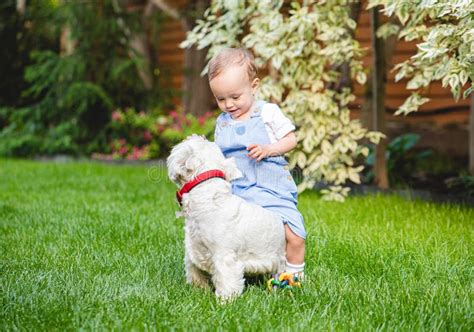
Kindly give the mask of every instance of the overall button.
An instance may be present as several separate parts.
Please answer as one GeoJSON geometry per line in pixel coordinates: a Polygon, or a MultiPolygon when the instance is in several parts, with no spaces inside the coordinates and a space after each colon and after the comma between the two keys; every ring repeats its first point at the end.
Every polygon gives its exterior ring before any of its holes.
{"type": "Polygon", "coordinates": [[[244,135],[246,131],[246,130],[245,126],[242,126],[238,127],[235,129],[238,135],[244,135]]]}

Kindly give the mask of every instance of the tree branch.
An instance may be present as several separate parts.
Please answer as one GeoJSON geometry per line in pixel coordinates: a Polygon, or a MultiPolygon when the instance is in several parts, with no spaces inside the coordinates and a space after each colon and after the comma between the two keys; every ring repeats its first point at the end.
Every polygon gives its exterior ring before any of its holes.
{"type": "Polygon", "coordinates": [[[171,17],[177,20],[181,20],[181,16],[178,10],[169,5],[165,0],[151,0],[152,5],[153,4],[160,9],[166,14],[171,17]]]}

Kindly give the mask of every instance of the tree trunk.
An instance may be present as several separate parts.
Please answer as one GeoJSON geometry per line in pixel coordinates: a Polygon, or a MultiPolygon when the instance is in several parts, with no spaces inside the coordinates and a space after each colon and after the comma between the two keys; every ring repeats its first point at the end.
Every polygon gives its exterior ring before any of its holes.
{"type": "Polygon", "coordinates": [[[474,93],[471,93],[471,103],[469,121],[469,170],[470,174],[474,176],[474,93]]]}
{"type": "Polygon", "coordinates": [[[171,17],[176,20],[180,20],[181,17],[179,11],[171,5],[170,6],[166,0],[150,0],[152,4],[159,8],[161,10],[167,15],[171,17]]]}
{"type": "MultiPolygon", "coordinates": [[[[370,70],[368,74],[367,82],[365,86],[364,97],[364,101],[362,107],[361,117],[361,121],[364,127],[372,129],[371,127],[372,109],[373,99],[372,92],[373,74],[373,70],[370,70]]],[[[398,35],[393,35],[388,37],[384,44],[385,54],[385,58],[386,68],[392,67],[392,59],[395,52],[396,47],[398,40],[398,35]]],[[[401,25],[397,18],[391,17],[389,23],[401,25]]]]}
{"type": "MultiPolygon", "coordinates": [[[[336,91],[341,92],[343,88],[352,88],[352,81],[350,71],[351,71],[350,64],[347,62],[343,63],[343,64],[333,68],[336,71],[340,73],[340,78],[338,82],[330,86],[331,89],[336,91]]],[[[361,10],[362,5],[361,1],[358,1],[350,4],[350,18],[356,22],[358,22],[361,10]]],[[[355,30],[350,32],[353,38],[355,35],[355,30]]]]}
{"type": "MultiPolygon", "coordinates": [[[[213,100],[207,77],[200,75],[207,62],[206,58],[208,49],[199,50],[194,46],[184,50],[185,54],[184,65],[183,102],[185,112],[193,114],[197,116],[201,115],[212,110],[213,106],[212,100],[213,100]]],[[[187,10],[188,15],[182,18],[182,23],[185,31],[190,31],[195,25],[196,20],[203,17],[204,11],[210,6],[210,0],[197,0],[189,3],[187,10]]]]}
{"type": "Polygon", "coordinates": [[[73,40],[71,34],[71,29],[69,24],[68,22],[63,25],[61,29],[60,40],[60,55],[63,56],[67,56],[73,54],[76,46],[77,45],[77,41],[73,40]]]}
{"type": "MultiPolygon", "coordinates": [[[[372,97],[372,130],[378,131],[384,133],[385,131],[385,87],[387,78],[386,77],[386,64],[384,42],[382,38],[377,38],[376,33],[380,25],[379,12],[378,7],[375,7],[370,10],[371,14],[371,34],[373,53],[373,58],[372,97]]],[[[383,139],[375,147],[375,161],[374,166],[375,184],[382,189],[387,189],[389,185],[388,180],[385,156],[387,144],[387,139],[383,139]]]]}
{"type": "MultiPolygon", "coordinates": [[[[152,90],[154,83],[154,79],[152,71],[153,56],[151,51],[147,34],[148,30],[149,22],[150,18],[154,11],[154,7],[151,3],[147,3],[145,7],[141,16],[141,23],[143,27],[143,32],[134,34],[130,39],[130,46],[136,54],[139,54],[142,60],[142,62],[138,69],[138,73],[143,83],[146,90],[152,90]]],[[[131,54],[132,58],[135,55],[131,54]]]]}
{"type": "Polygon", "coordinates": [[[16,3],[16,7],[17,11],[20,15],[24,15],[26,8],[26,0],[17,0],[16,3]]]}

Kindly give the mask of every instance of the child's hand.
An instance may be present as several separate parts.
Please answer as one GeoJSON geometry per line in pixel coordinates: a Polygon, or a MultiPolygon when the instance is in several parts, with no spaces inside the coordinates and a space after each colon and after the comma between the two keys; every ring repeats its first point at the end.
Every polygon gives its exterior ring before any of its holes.
{"type": "Polygon", "coordinates": [[[270,154],[269,146],[267,145],[252,144],[247,147],[248,152],[247,156],[258,161],[260,161],[265,158],[269,156],[270,154]]]}

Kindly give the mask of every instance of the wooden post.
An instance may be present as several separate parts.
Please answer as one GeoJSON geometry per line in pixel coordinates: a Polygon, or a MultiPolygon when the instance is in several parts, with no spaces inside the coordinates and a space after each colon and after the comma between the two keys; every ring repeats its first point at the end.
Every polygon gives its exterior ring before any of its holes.
{"type": "MultiPolygon", "coordinates": [[[[373,56],[372,97],[373,95],[372,114],[372,130],[378,131],[384,133],[385,131],[385,96],[386,74],[386,63],[384,45],[384,41],[376,36],[377,29],[380,27],[379,11],[378,7],[371,8],[371,33],[373,56]]],[[[388,180],[385,156],[387,140],[383,138],[375,148],[375,162],[374,166],[375,184],[382,189],[387,189],[389,185],[388,180]]]]}

